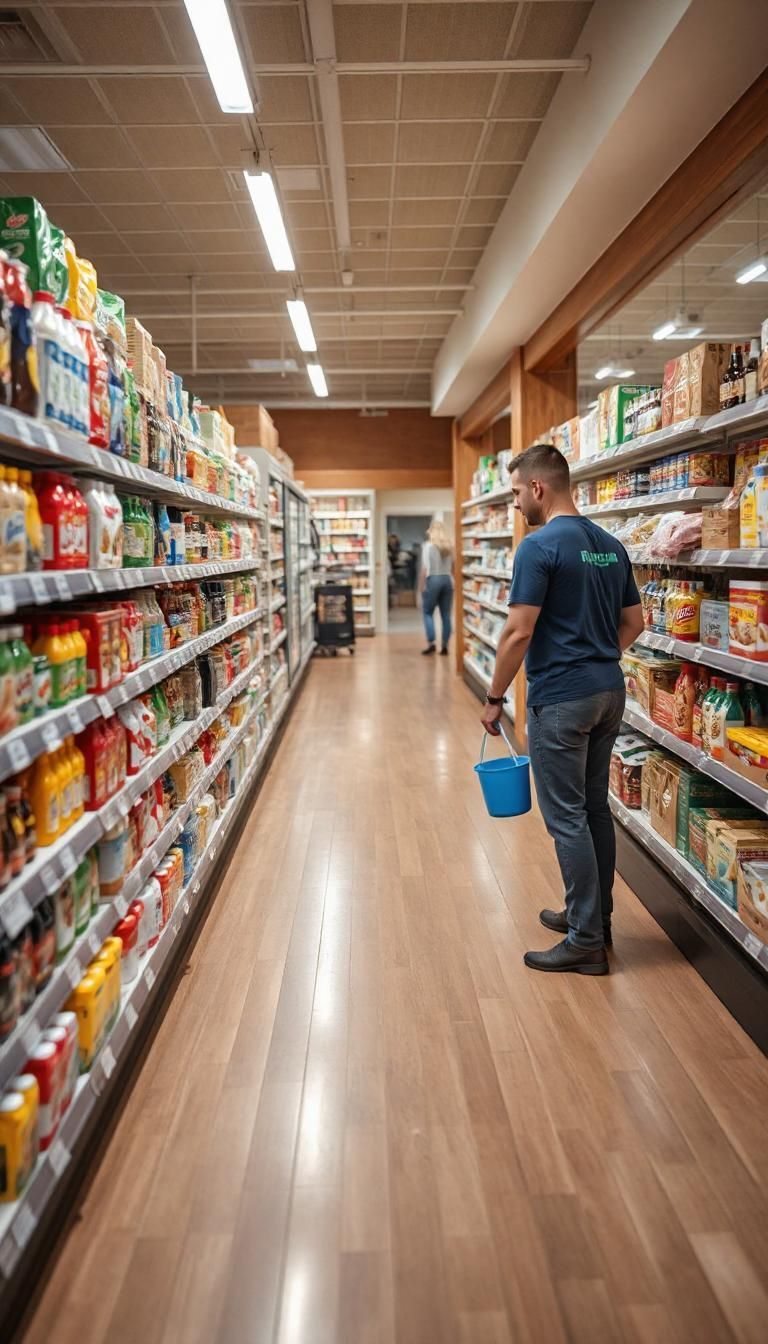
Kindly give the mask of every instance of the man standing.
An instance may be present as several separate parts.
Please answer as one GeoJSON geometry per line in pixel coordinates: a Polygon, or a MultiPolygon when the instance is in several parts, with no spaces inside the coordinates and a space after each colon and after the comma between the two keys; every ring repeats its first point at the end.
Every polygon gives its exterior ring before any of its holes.
{"type": "Polygon", "coordinates": [[[508,602],[509,615],[498,644],[494,674],[482,720],[486,730],[496,735],[504,697],[525,656],[528,681],[528,741],[538,800],[549,833],[554,840],[565,891],[565,911],[541,911],[542,925],[567,936],[549,951],[526,953],[525,962],[532,969],[598,975],[609,973],[605,946],[611,942],[612,889],[615,864],[615,836],[608,801],[609,764],[626,699],[619,656],[643,630],[641,603],[627,552],[610,534],[579,514],[572,501],[568,463],[558,449],[536,444],[514,459],[510,470],[514,504],[530,525],[539,528],[517,547],[508,602]]]}

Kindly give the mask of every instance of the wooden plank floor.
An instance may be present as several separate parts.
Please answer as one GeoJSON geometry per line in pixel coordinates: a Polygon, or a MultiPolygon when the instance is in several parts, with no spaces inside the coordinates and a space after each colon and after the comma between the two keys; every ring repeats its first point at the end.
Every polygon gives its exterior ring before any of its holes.
{"type": "Polygon", "coordinates": [[[603,979],[536,976],[522,966],[523,950],[551,943],[537,921],[539,907],[559,903],[554,856],[539,816],[496,823],[486,816],[471,767],[480,750],[479,705],[453,673],[453,659],[421,659],[416,636],[391,636],[360,644],[356,657],[317,662],[209,919],[95,1180],[24,1338],[29,1344],[418,1344],[691,1344],[766,1340],[768,1216],[768,1064],[627,889],[618,883],[614,974],[603,979]]]}

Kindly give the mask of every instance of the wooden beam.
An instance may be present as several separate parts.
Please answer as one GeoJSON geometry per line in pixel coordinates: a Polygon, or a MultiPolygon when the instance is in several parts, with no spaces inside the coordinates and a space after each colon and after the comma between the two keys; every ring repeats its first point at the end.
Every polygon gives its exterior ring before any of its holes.
{"type": "Polygon", "coordinates": [[[756,183],[768,174],[768,71],[764,71],[608,248],[527,342],[524,352],[524,370],[552,368],[585,337],[614,314],[700,236],[754,191],[756,183]]]}
{"type": "Polygon", "coordinates": [[[466,412],[459,423],[459,431],[462,438],[466,440],[476,438],[489,430],[493,423],[509,405],[509,361],[507,361],[466,412]]]}

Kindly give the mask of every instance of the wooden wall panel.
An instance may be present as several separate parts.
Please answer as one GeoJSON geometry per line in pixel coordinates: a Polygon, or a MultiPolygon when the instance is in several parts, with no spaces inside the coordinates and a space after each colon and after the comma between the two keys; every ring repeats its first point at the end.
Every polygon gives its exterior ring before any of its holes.
{"type": "Polygon", "coordinates": [[[768,71],[764,71],[645,206],[528,341],[524,355],[525,370],[556,366],[561,358],[661,272],[701,234],[711,229],[720,217],[749,196],[768,173],[768,71]]]}
{"type": "MultiPolygon", "coordinates": [[[[386,416],[364,417],[354,410],[318,410],[278,410],[272,414],[279,433],[281,446],[294,461],[297,477],[313,488],[405,489],[410,488],[450,488],[452,481],[451,419],[446,417],[432,417],[426,409],[390,409],[386,416]]],[[[238,405],[225,408],[242,445],[255,441],[256,420],[254,407],[238,405]]]]}
{"type": "Polygon", "coordinates": [[[514,352],[510,367],[511,440],[514,452],[519,453],[535,441],[538,435],[574,416],[578,409],[578,389],[575,349],[560,358],[555,368],[533,372],[526,369],[523,349],[514,352]]]}

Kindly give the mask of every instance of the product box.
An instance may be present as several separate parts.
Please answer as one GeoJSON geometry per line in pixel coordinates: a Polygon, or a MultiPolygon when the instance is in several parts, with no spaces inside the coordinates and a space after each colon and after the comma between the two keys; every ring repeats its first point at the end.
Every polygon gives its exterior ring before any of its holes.
{"type": "Polygon", "coordinates": [[[676,731],[675,706],[675,690],[668,690],[659,684],[654,684],[653,691],[653,721],[659,726],[673,733],[676,731]]]}
{"type": "Polygon", "coordinates": [[[690,418],[689,359],[688,353],[686,352],[677,357],[676,366],[673,405],[673,423],[678,423],[690,418]]]}
{"type": "Polygon", "coordinates": [[[704,506],[702,510],[702,526],[701,549],[721,550],[738,549],[740,544],[740,516],[738,508],[725,508],[721,505],[715,506],[704,506]]]}
{"type": "Polygon", "coordinates": [[[554,428],[553,434],[553,444],[563,455],[570,464],[579,461],[580,449],[580,422],[577,416],[554,428]]]}
{"type": "Polygon", "coordinates": [[[768,730],[762,728],[734,727],[730,728],[726,726],[726,747],[724,763],[743,777],[757,784],[763,788],[768,788],[768,730]]]}
{"type": "Polygon", "coordinates": [[[761,662],[768,661],[768,581],[735,579],[729,582],[729,652],[761,662]]]}
{"type": "Polygon", "coordinates": [[[713,414],[720,409],[720,383],[729,358],[730,348],[726,343],[704,342],[695,347],[687,353],[688,365],[688,385],[687,412],[689,416],[695,417],[713,414]]]}
{"type": "Polygon", "coordinates": [[[710,822],[720,822],[725,826],[747,821],[751,828],[759,819],[753,809],[739,807],[692,806],[689,811],[689,820],[687,841],[681,833],[678,837],[677,849],[702,875],[707,876],[707,846],[708,826],[710,822]]]}
{"type": "Polygon", "coordinates": [[[717,781],[683,764],[679,764],[677,799],[677,818],[674,844],[680,853],[685,853],[689,842],[690,820],[691,808],[704,806],[713,807],[726,807],[731,797],[727,790],[717,781]]]}
{"type": "Polygon", "coordinates": [[[729,621],[730,609],[728,603],[708,599],[704,599],[701,604],[700,615],[700,643],[709,648],[727,652],[729,648],[729,621]]]}
{"type": "Polygon", "coordinates": [[[711,887],[722,900],[733,909],[737,909],[737,880],[739,864],[755,860],[768,861],[768,829],[744,830],[733,827],[719,831],[715,843],[714,874],[707,873],[711,887]]]}
{"type": "Polygon", "coordinates": [[[681,666],[678,661],[669,659],[644,659],[639,657],[632,663],[627,689],[630,696],[650,718],[654,718],[655,695],[657,690],[673,692],[681,666]]]}
{"type": "Polygon", "coordinates": [[[597,456],[600,450],[599,443],[599,422],[598,407],[589,412],[580,418],[579,437],[579,452],[580,460],[584,461],[597,456]]]}
{"type": "Polygon", "coordinates": [[[661,417],[662,427],[666,427],[672,424],[674,420],[674,397],[678,371],[678,362],[676,358],[665,364],[662,386],[661,403],[661,417]]]}
{"type": "Polygon", "coordinates": [[[599,443],[599,452],[606,452],[625,442],[627,438],[625,416],[628,406],[631,401],[649,390],[646,385],[616,385],[601,390],[598,397],[599,443]]]}
{"type": "Polygon", "coordinates": [[[673,847],[676,843],[679,776],[679,764],[670,760],[657,762],[653,768],[650,783],[650,820],[652,828],[673,847]]]}
{"type": "Polygon", "coordinates": [[[137,389],[149,400],[154,388],[156,373],[152,357],[152,339],[149,333],[135,317],[128,316],[126,320],[126,333],[128,357],[131,363],[137,389]]]}
{"type": "Polygon", "coordinates": [[[643,764],[641,782],[641,810],[646,816],[650,817],[651,795],[656,773],[658,766],[668,759],[666,753],[656,749],[651,751],[643,764]]]}
{"type": "Polygon", "coordinates": [[[737,875],[737,909],[742,921],[764,944],[768,944],[768,863],[760,861],[751,861],[739,864],[737,875]]]}

